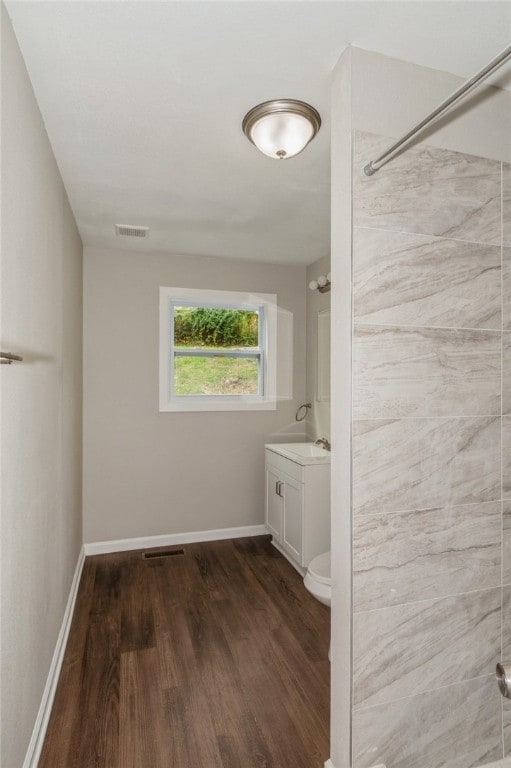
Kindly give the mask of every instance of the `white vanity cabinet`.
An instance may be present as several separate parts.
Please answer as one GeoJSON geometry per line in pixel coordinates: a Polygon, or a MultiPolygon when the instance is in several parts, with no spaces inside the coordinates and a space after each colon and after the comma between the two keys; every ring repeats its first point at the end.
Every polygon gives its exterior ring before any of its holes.
{"type": "Polygon", "coordinates": [[[265,472],[266,478],[265,519],[266,525],[273,538],[273,543],[301,573],[315,556],[330,550],[330,458],[328,452],[307,444],[269,444],[265,446],[265,472]],[[311,452],[317,455],[306,455],[311,452]]]}

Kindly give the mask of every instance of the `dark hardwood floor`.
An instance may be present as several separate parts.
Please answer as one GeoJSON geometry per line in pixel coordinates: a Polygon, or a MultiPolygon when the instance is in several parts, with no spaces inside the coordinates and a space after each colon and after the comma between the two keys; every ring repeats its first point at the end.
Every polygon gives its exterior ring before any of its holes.
{"type": "Polygon", "coordinates": [[[86,558],[66,653],[39,768],[321,768],[329,755],[329,611],[308,594],[298,573],[271,545],[267,536],[182,546],[185,554],[144,560],[140,551],[86,558]]]}

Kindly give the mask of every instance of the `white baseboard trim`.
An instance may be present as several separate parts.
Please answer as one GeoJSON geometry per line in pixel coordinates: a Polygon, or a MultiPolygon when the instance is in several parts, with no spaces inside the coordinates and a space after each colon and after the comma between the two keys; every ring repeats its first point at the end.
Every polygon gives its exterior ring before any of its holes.
{"type": "Polygon", "coordinates": [[[83,546],[79,554],[63,618],[56,644],[41,702],[24,762],[22,768],[37,768],[52,708],[67,643],[83,566],[85,559],[85,554],[83,546]]]}
{"type": "Polygon", "coordinates": [[[141,549],[146,549],[158,547],[235,538],[249,537],[268,534],[265,524],[249,526],[173,534],[169,534],[86,543],[84,544],[85,556],[141,549]]]}
{"type": "MultiPolygon", "coordinates": [[[[307,572],[307,569],[300,566],[286,551],[281,544],[272,537],[272,544],[288,561],[298,572],[301,576],[303,578],[307,572]]],[[[333,768],[333,765],[329,766],[327,764],[326,768],[333,768]]]]}

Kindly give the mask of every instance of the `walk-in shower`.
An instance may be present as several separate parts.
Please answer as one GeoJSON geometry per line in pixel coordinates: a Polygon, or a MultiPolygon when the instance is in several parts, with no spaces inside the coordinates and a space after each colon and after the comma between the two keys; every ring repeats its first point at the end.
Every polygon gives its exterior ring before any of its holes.
{"type": "MultiPolygon", "coordinates": [[[[332,766],[349,764],[355,768],[466,768],[511,762],[511,702],[500,695],[495,675],[496,664],[511,661],[511,194],[510,101],[496,91],[466,102],[425,137],[421,132],[484,78],[478,75],[441,102],[454,77],[352,48],[341,61],[336,76],[339,135],[333,139],[333,198],[334,226],[332,268],[333,327],[342,335],[339,358],[333,345],[334,388],[352,394],[333,411],[333,423],[351,431],[350,454],[332,456],[333,502],[332,541],[334,584],[352,582],[351,633],[337,619],[347,606],[333,594],[333,721],[332,766]],[[350,756],[335,735],[335,717],[347,725],[345,702],[335,694],[349,678],[335,650],[351,651],[350,756]],[[419,120],[422,94],[424,104],[442,103],[427,118],[419,120]],[[351,371],[346,374],[346,350],[351,349],[351,371]],[[404,124],[416,126],[397,141],[404,124]],[[351,523],[341,516],[349,502],[351,523]]],[[[482,71],[486,77],[511,58],[510,46],[482,71]]],[[[343,439],[333,428],[334,446],[343,439]]]]}

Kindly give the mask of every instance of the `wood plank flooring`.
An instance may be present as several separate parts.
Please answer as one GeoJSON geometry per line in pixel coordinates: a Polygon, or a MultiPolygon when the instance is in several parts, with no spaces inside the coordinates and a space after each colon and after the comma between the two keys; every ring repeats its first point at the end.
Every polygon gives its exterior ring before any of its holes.
{"type": "Polygon", "coordinates": [[[69,640],[39,768],[321,768],[329,755],[329,611],[306,592],[300,576],[270,544],[270,537],[261,537],[186,545],[184,555],[144,560],[141,551],[89,557],[85,562],[69,640]]]}

